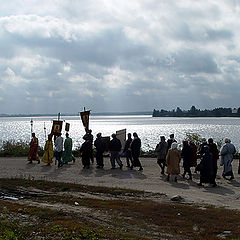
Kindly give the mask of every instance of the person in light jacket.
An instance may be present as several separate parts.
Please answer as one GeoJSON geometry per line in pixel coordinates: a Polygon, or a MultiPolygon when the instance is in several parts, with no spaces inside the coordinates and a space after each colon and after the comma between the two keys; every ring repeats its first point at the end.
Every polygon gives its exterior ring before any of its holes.
{"type": "Polygon", "coordinates": [[[230,180],[234,179],[234,175],[232,170],[232,166],[233,156],[236,152],[235,146],[232,144],[230,139],[226,138],[225,140],[225,144],[221,147],[220,152],[220,165],[223,166],[223,171],[222,175],[225,180],[226,178],[226,176],[230,176],[230,180]]]}
{"type": "Polygon", "coordinates": [[[173,142],[170,149],[168,151],[166,158],[167,171],[166,171],[168,175],[167,177],[167,181],[169,181],[170,177],[170,175],[173,175],[174,177],[174,181],[177,182],[177,176],[180,172],[180,166],[179,166],[181,158],[181,154],[179,150],[177,148],[177,143],[175,142],[173,142]]]}

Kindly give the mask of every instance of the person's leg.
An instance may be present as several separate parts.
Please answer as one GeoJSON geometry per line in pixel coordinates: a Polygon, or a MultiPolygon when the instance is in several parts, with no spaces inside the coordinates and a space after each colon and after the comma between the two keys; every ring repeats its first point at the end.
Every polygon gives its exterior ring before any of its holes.
{"type": "Polygon", "coordinates": [[[112,151],[110,154],[110,160],[112,168],[113,170],[115,167],[115,152],[112,151]]]}
{"type": "Polygon", "coordinates": [[[89,169],[90,167],[90,162],[91,156],[86,156],[86,157],[85,161],[86,159],[85,165],[86,163],[86,168],[89,169]]]}
{"type": "Polygon", "coordinates": [[[104,165],[103,160],[103,152],[100,152],[99,157],[99,164],[100,168],[103,168],[104,165]]]}
{"type": "Polygon", "coordinates": [[[169,181],[170,179],[170,173],[169,175],[168,173],[167,178],[166,180],[169,181]]]}
{"type": "Polygon", "coordinates": [[[186,172],[185,168],[184,171],[184,172],[182,176],[184,178],[185,178],[186,172]]]}
{"type": "Polygon", "coordinates": [[[200,176],[200,182],[196,185],[200,186],[204,186],[202,184],[203,181],[201,175],[200,176]]]}
{"type": "Polygon", "coordinates": [[[188,172],[189,176],[189,180],[192,180],[192,174],[190,168],[189,168],[188,172]]]}
{"type": "Polygon", "coordinates": [[[93,149],[91,147],[91,151],[90,158],[93,165],[94,162],[93,149]]]}
{"type": "Polygon", "coordinates": [[[234,179],[234,175],[232,170],[230,173],[230,177],[231,176],[229,180],[233,180],[234,179]]]}
{"type": "Polygon", "coordinates": [[[129,152],[127,149],[126,154],[126,165],[127,163],[126,167],[130,167],[130,159],[129,152]]]}
{"type": "Polygon", "coordinates": [[[62,159],[63,151],[61,151],[60,154],[60,163],[62,167],[63,165],[63,163],[62,159]]]}
{"type": "Polygon", "coordinates": [[[96,151],[96,162],[98,168],[100,165],[100,152],[98,151],[96,151]]]}
{"type": "Polygon", "coordinates": [[[133,160],[131,151],[129,149],[129,154],[130,166],[133,164],[133,160]]]}
{"type": "Polygon", "coordinates": [[[164,174],[165,170],[165,168],[166,164],[164,160],[163,159],[162,166],[162,174],[164,174]]]}
{"type": "Polygon", "coordinates": [[[55,152],[55,157],[57,161],[58,165],[59,168],[60,166],[59,153],[60,152],[55,152]]]}
{"type": "Polygon", "coordinates": [[[121,160],[120,157],[119,152],[117,152],[116,155],[116,160],[120,168],[121,170],[123,165],[121,160]]]}
{"type": "Polygon", "coordinates": [[[139,159],[139,155],[137,159],[139,167],[139,171],[142,171],[143,169],[143,168],[139,159]]]}

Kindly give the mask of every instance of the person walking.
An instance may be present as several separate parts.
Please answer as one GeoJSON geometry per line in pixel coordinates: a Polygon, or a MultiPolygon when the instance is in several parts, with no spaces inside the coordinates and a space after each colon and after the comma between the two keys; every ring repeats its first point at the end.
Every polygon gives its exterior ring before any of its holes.
{"type": "Polygon", "coordinates": [[[125,144],[123,152],[124,153],[126,157],[126,161],[127,165],[126,167],[130,168],[131,167],[132,163],[132,155],[130,145],[131,147],[132,140],[131,133],[128,133],[128,137],[125,144]],[[131,162],[131,165],[130,164],[131,162]]]}
{"type": "Polygon", "coordinates": [[[179,166],[181,158],[181,154],[179,150],[177,148],[177,143],[175,142],[173,142],[170,149],[168,151],[166,158],[167,171],[165,172],[168,174],[167,177],[167,182],[168,180],[169,182],[171,174],[174,178],[174,181],[177,182],[177,175],[180,174],[180,166],[179,166]]]}
{"type": "Polygon", "coordinates": [[[170,134],[169,138],[170,137],[167,141],[168,147],[167,151],[168,150],[170,149],[173,142],[177,142],[174,138],[174,134],[170,134]]]}
{"type": "Polygon", "coordinates": [[[214,186],[216,186],[216,181],[215,181],[217,174],[218,165],[217,162],[219,158],[219,152],[216,144],[214,143],[212,138],[209,138],[208,140],[208,144],[209,150],[212,155],[213,171],[213,176],[214,186]]]}
{"type": "Polygon", "coordinates": [[[97,168],[102,168],[104,167],[103,158],[103,154],[106,149],[106,145],[104,139],[103,141],[101,133],[98,133],[97,136],[96,140],[94,141],[94,145],[96,148],[96,158],[97,168]]]}
{"type": "Polygon", "coordinates": [[[90,162],[92,151],[92,144],[90,139],[89,141],[89,138],[85,135],[83,136],[84,142],[81,147],[80,150],[81,155],[82,153],[82,164],[84,169],[89,169],[90,167],[90,162]]]}
{"type": "Polygon", "coordinates": [[[222,175],[224,179],[227,179],[226,176],[230,176],[230,179],[228,180],[232,180],[234,179],[234,175],[232,170],[232,166],[233,156],[236,152],[235,146],[232,144],[230,139],[226,138],[225,140],[225,144],[221,147],[220,152],[220,165],[223,166],[223,170],[222,175]]]}
{"type": "Polygon", "coordinates": [[[69,133],[66,133],[66,138],[64,142],[64,146],[63,159],[63,163],[66,164],[69,162],[73,161],[74,162],[75,162],[75,158],[72,153],[72,138],[69,137],[69,133]]]}
{"type": "Polygon", "coordinates": [[[183,146],[181,154],[182,154],[183,160],[183,164],[184,172],[182,176],[183,176],[184,179],[187,172],[189,176],[188,180],[192,180],[192,175],[190,167],[192,166],[193,160],[193,151],[191,147],[189,146],[188,141],[183,141],[183,146]]]}
{"type": "Polygon", "coordinates": [[[198,153],[200,156],[201,158],[204,153],[204,150],[203,149],[205,145],[208,145],[206,138],[202,138],[201,140],[201,144],[199,146],[198,153]]]}
{"type": "Polygon", "coordinates": [[[134,132],[133,135],[134,138],[132,142],[130,147],[131,147],[132,156],[133,160],[132,166],[130,168],[132,171],[133,167],[139,167],[139,171],[142,171],[143,169],[143,168],[139,159],[141,146],[141,140],[138,136],[136,132],[134,132]]]}
{"type": "Polygon", "coordinates": [[[157,156],[157,162],[161,169],[161,174],[164,174],[164,170],[166,165],[166,157],[168,149],[168,145],[166,141],[165,142],[165,137],[163,136],[160,137],[160,141],[157,145],[155,149],[155,152],[157,156]]]}
{"type": "Polygon", "coordinates": [[[120,161],[120,156],[119,154],[121,150],[122,146],[120,141],[116,136],[116,134],[112,134],[112,139],[109,144],[110,158],[112,169],[115,169],[115,160],[116,160],[121,170],[123,165],[121,159],[120,161]]]}
{"type": "Polygon", "coordinates": [[[213,157],[212,153],[211,153],[208,145],[204,145],[204,146],[202,149],[202,155],[201,160],[198,166],[197,167],[197,171],[200,171],[200,182],[196,185],[201,186],[202,186],[203,183],[208,183],[213,184],[213,187],[217,186],[216,185],[214,174],[213,163],[213,157]]]}
{"type": "Polygon", "coordinates": [[[32,133],[32,137],[31,141],[29,145],[30,145],[30,151],[29,149],[28,159],[29,163],[32,163],[32,161],[38,161],[38,165],[40,163],[40,159],[38,154],[38,150],[39,146],[38,139],[35,135],[35,133],[32,133]]]}
{"type": "Polygon", "coordinates": [[[44,149],[44,153],[42,158],[42,162],[47,163],[47,167],[48,166],[52,165],[50,164],[53,163],[53,160],[52,160],[54,156],[53,147],[52,136],[50,133],[48,136],[48,139],[45,144],[44,149]]]}
{"type": "Polygon", "coordinates": [[[92,130],[90,129],[85,129],[86,133],[84,136],[89,140],[91,144],[91,148],[90,159],[93,165],[94,162],[93,149],[93,140],[94,138],[92,134],[92,130]]]}
{"type": "Polygon", "coordinates": [[[63,147],[63,136],[62,138],[61,133],[58,133],[58,135],[56,139],[54,145],[55,143],[55,156],[58,163],[58,167],[62,167],[63,165],[62,159],[63,147]]]}
{"type": "Polygon", "coordinates": [[[192,149],[193,154],[192,165],[191,167],[195,167],[194,173],[196,173],[197,159],[198,159],[197,154],[197,147],[195,143],[193,142],[195,141],[190,140],[189,143],[189,145],[192,149]]]}

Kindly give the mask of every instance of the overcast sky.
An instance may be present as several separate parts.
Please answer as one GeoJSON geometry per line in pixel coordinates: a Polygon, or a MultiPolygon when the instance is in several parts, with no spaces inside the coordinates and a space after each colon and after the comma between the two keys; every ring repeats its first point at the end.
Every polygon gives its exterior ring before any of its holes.
{"type": "Polygon", "coordinates": [[[0,113],[74,113],[82,110],[84,106],[94,112],[129,111],[151,111],[155,108],[172,110],[177,107],[188,110],[193,105],[202,109],[211,109],[217,107],[239,107],[240,73],[240,1],[236,0],[137,0],[18,0],[2,1],[0,12],[0,113]]]}

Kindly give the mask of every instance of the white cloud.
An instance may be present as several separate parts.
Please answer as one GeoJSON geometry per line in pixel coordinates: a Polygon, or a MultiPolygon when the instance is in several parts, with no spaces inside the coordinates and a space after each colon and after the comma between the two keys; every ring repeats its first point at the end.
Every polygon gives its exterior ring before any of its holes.
{"type": "Polygon", "coordinates": [[[0,92],[4,106],[1,111],[10,112],[50,112],[55,111],[56,107],[62,112],[75,112],[79,105],[89,106],[93,111],[129,111],[150,109],[161,103],[161,108],[172,108],[177,105],[182,108],[189,107],[189,98],[193,104],[201,108],[213,108],[224,104],[228,106],[235,105],[239,95],[237,91],[239,87],[240,59],[237,54],[240,50],[239,23],[240,3],[233,0],[194,1],[194,0],[169,1],[159,0],[140,1],[94,0],[70,1],[57,0],[49,1],[14,0],[1,3],[0,16],[0,92]],[[17,95],[19,100],[16,104],[12,104],[12,98],[17,95]]]}

